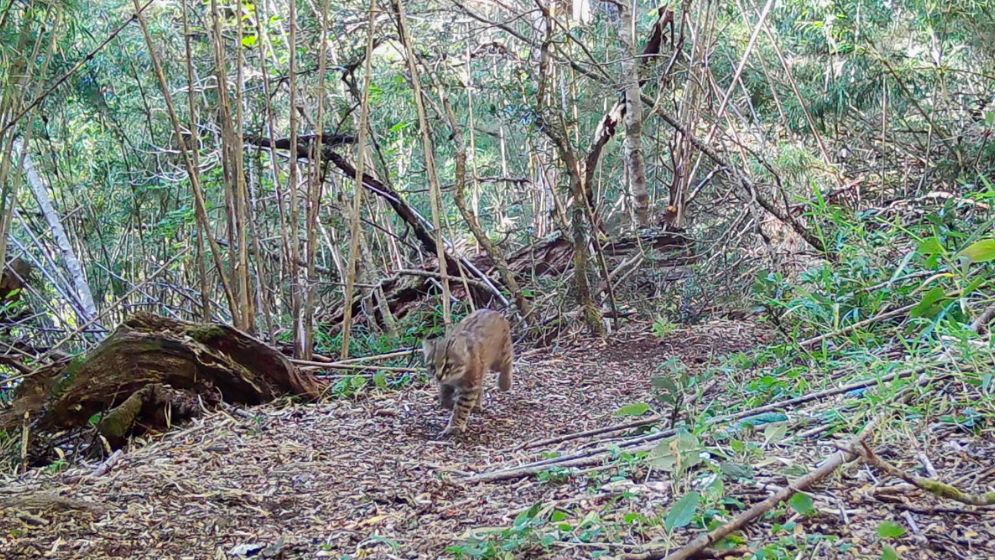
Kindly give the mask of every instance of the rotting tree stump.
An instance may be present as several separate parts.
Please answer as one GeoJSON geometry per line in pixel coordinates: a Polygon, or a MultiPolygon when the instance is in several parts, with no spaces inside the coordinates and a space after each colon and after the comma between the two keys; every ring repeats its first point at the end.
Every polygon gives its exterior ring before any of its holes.
{"type": "MultiPolygon", "coordinates": [[[[44,439],[46,435],[93,425],[112,447],[120,447],[128,436],[165,428],[172,423],[195,416],[206,407],[222,402],[247,405],[260,404],[288,394],[317,399],[322,389],[315,377],[297,369],[283,354],[233,327],[215,324],[197,324],[170,319],[140,312],[128,319],[91,351],[72,360],[50,364],[34,372],[16,389],[11,406],[0,412],[0,428],[14,434],[22,430],[26,417],[33,437],[44,439]]],[[[32,445],[32,451],[46,447],[40,440],[32,445]]]]}

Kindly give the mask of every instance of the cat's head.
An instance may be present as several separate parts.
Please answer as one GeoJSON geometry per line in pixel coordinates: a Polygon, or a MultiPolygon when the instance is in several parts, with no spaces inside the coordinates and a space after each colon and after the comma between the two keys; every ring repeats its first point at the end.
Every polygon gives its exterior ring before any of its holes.
{"type": "Polygon", "coordinates": [[[460,338],[441,337],[433,339],[427,339],[423,341],[423,354],[425,365],[430,376],[440,382],[444,382],[462,377],[469,357],[466,342],[460,338]]]}

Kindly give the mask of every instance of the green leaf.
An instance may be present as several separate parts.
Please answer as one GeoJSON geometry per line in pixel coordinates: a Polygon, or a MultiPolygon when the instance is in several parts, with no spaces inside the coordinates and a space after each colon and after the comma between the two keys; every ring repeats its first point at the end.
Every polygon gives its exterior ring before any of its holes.
{"type": "Polygon", "coordinates": [[[800,492],[792,496],[789,501],[789,505],[797,512],[803,515],[809,515],[815,511],[814,500],[807,494],[800,492]]]}
{"type": "Polygon", "coordinates": [[[770,424],[765,427],[764,432],[766,444],[775,445],[781,442],[787,434],[788,427],[786,423],[778,423],[774,424],[770,424]]]}
{"type": "Polygon", "coordinates": [[[528,509],[518,514],[513,522],[513,526],[516,528],[522,528],[532,521],[543,507],[543,502],[537,502],[528,509]]]}
{"type": "Polygon", "coordinates": [[[652,378],[651,383],[653,387],[659,389],[667,391],[669,393],[676,393],[678,389],[677,385],[673,379],[669,376],[657,376],[652,378]]]}
{"type": "Polygon", "coordinates": [[[883,551],[881,556],[881,560],[899,560],[900,558],[896,550],[888,545],[883,545],[883,551]]]}
{"type": "Polygon", "coordinates": [[[255,46],[258,41],[258,37],[255,35],[247,35],[242,38],[241,42],[243,47],[249,48],[255,46]]]}
{"type": "Polygon", "coordinates": [[[918,249],[919,253],[925,256],[930,256],[944,253],[944,247],[937,237],[933,236],[922,240],[919,244],[918,249]]]}
{"type": "Polygon", "coordinates": [[[939,310],[935,304],[945,298],[945,290],[941,287],[937,286],[928,291],[923,297],[921,301],[910,311],[910,315],[914,317],[930,317],[936,314],[939,310]]]}
{"type": "Polygon", "coordinates": [[[690,492],[673,505],[665,516],[664,522],[664,526],[667,531],[672,531],[675,529],[684,527],[690,524],[700,502],[702,496],[697,492],[690,492]]]}
{"type": "Polygon", "coordinates": [[[764,413],[747,418],[743,420],[739,423],[739,428],[752,427],[757,427],[762,425],[780,422],[786,422],[788,419],[787,414],[771,412],[772,413],[764,413]]]}
{"type": "Polygon", "coordinates": [[[565,520],[569,518],[570,514],[568,512],[561,510],[557,509],[552,512],[550,516],[550,522],[560,522],[565,520]]]}
{"type": "Polygon", "coordinates": [[[646,413],[651,409],[650,405],[644,402],[637,402],[622,407],[617,410],[614,415],[617,416],[627,417],[640,416],[646,413]]]}
{"type": "Polygon", "coordinates": [[[976,242],[967,247],[960,252],[960,255],[966,257],[972,262],[978,263],[981,262],[987,262],[995,260],[995,239],[985,239],[976,242]]]}
{"type": "Polygon", "coordinates": [[[892,539],[899,538],[905,535],[906,531],[904,527],[892,521],[883,521],[878,527],[877,531],[879,536],[884,539],[892,539]]]}
{"type": "Polygon", "coordinates": [[[741,480],[745,479],[748,480],[754,477],[754,469],[749,465],[730,462],[722,462],[718,465],[722,473],[732,478],[741,480]]]}

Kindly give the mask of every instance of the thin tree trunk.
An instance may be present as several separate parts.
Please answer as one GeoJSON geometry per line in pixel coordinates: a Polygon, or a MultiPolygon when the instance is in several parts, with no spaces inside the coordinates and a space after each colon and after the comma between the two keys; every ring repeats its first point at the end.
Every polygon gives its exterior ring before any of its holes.
{"type": "MultiPolygon", "coordinates": [[[[197,109],[194,92],[195,78],[193,60],[192,39],[189,24],[187,1],[184,0],[181,6],[187,80],[187,89],[189,120],[188,130],[189,134],[186,138],[181,137],[180,142],[187,142],[186,148],[189,152],[192,159],[194,173],[199,173],[199,163],[198,159],[200,138],[197,116],[197,109]]],[[[207,323],[212,319],[211,304],[206,265],[204,261],[204,241],[205,231],[203,226],[198,220],[197,227],[196,254],[201,300],[201,319],[207,323]]]]}
{"type": "Polygon", "coordinates": [[[352,321],[352,302],[354,294],[358,263],[360,259],[362,229],[361,224],[363,185],[366,157],[366,144],[368,140],[369,92],[371,82],[374,28],[376,16],[376,0],[371,0],[369,5],[367,37],[364,65],[363,85],[360,94],[360,110],[355,182],[352,211],[350,215],[350,235],[349,258],[345,278],[345,295],[341,333],[343,341],[341,351],[342,360],[348,358],[352,321]]]}
{"type": "MultiPolygon", "coordinates": [[[[255,332],[255,309],[252,293],[251,272],[248,261],[248,201],[242,145],[242,135],[239,130],[241,118],[241,56],[237,53],[236,89],[234,103],[230,98],[227,85],[224,42],[221,26],[221,20],[216,0],[210,0],[215,61],[218,84],[218,112],[221,120],[223,161],[224,165],[230,243],[236,251],[231,263],[231,275],[237,305],[232,314],[234,325],[238,328],[250,333],[255,332]]],[[[242,25],[237,25],[240,35],[242,25]]]]}
{"type": "Polygon", "coordinates": [[[323,168],[322,153],[324,109],[326,56],[329,0],[323,0],[319,17],[320,36],[318,52],[319,65],[318,76],[318,84],[316,89],[317,107],[315,122],[315,129],[318,133],[313,141],[313,154],[310,158],[311,168],[306,199],[306,249],[305,253],[306,273],[306,284],[304,290],[303,304],[299,321],[303,340],[303,351],[302,358],[307,360],[311,359],[314,346],[314,318],[316,275],[316,262],[319,227],[318,223],[323,186],[323,168]]]}
{"type": "Polygon", "coordinates": [[[527,324],[532,325],[532,318],[531,307],[501,251],[490,240],[480,224],[475,213],[466,205],[466,169],[467,153],[461,129],[447,100],[443,97],[443,103],[446,117],[453,132],[453,138],[457,149],[455,177],[456,184],[454,197],[456,205],[475,238],[486,254],[491,257],[505,285],[512,294],[520,313],[527,324]]]}
{"type": "Polygon", "coordinates": [[[427,175],[430,184],[433,225],[436,237],[435,242],[440,274],[441,276],[443,321],[447,327],[451,324],[450,301],[450,292],[446,261],[445,246],[441,224],[441,190],[435,165],[433,144],[421,89],[419,74],[406,24],[402,0],[393,0],[399,34],[405,51],[416,107],[418,113],[427,175]]]}
{"type": "MultiPolygon", "coordinates": [[[[276,198],[276,210],[281,246],[279,254],[280,264],[280,281],[288,276],[292,278],[297,265],[290,261],[290,241],[286,214],[287,198],[281,185],[279,159],[271,152],[269,158],[273,186],[276,198]]],[[[265,109],[266,125],[271,135],[275,135],[276,129],[268,67],[266,63],[267,52],[272,57],[272,48],[264,21],[268,21],[268,2],[264,1],[257,4],[260,11],[260,16],[256,18],[256,28],[261,46],[259,60],[263,89],[266,98],[265,109]]],[[[292,284],[289,291],[291,301],[294,296],[294,285],[292,284]]],[[[286,293],[279,289],[274,287],[275,293],[286,293]]],[[[276,286],[282,287],[285,282],[279,282],[276,286]]],[[[262,256],[257,253],[257,259],[262,256]]],[[[282,308],[276,312],[282,313],[282,308]]]]}
{"type": "Polygon", "coordinates": [[[28,146],[22,143],[19,139],[15,139],[15,152],[22,152],[23,166],[28,184],[41,211],[52,232],[58,246],[68,275],[72,282],[74,290],[73,298],[80,323],[89,323],[96,315],[96,308],[91,291],[86,278],[84,270],[66,233],[59,215],[52,204],[45,182],[35,168],[32,157],[28,152],[28,146]]]}
{"type": "MultiPolygon", "coordinates": [[[[294,343],[295,357],[300,358],[308,354],[312,351],[306,348],[307,338],[303,329],[303,314],[302,287],[304,283],[301,272],[300,264],[298,193],[299,170],[296,151],[292,151],[289,163],[288,197],[289,211],[289,267],[291,282],[291,315],[295,325],[294,332],[294,343]]],[[[296,52],[297,24],[296,0],[289,0],[290,31],[289,36],[289,63],[290,67],[288,76],[290,143],[296,148],[298,144],[298,123],[296,91],[297,87],[297,56],[296,52]]]]}
{"type": "Polygon", "coordinates": [[[549,54],[553,25],[551,18],[546,11],[546,34],[540,54],[539,67],[540,82],[537,96],[540,116],[539,128],[551,140],[568,174],[570,192],[573,199],[570,208],[570,230],[573,247],[574,280],[575,294],[586,325],[591,332],[600,336],[606,334],[601,312],[594,300],[590,286],[589,267],[589,250],[590,240],[589,221],[585,215],[585,207],[588,195],[585,183],[586,171],[570,142],[563,117],[564,106],[560,111],[550,111],[546,110],[551,92],[550,84],[555,78],[549,54]]]}
{"type": "Polygon", "coordinates": [[[621,28],[620,33],[625,49],[621,59],[625,99],[625,117],[624,158],[629,186],[629,194],[633,202],[633,212],[636,224],[641,228],[649,225],[649,196],[646,183],[646,172],[641,140],[643,118],[639,74],[639,65],[637,61],[635,18],[634,14],[638,9],[638,1],[632,0],[628,5],[620,6],[621,18],[621,28]]]}

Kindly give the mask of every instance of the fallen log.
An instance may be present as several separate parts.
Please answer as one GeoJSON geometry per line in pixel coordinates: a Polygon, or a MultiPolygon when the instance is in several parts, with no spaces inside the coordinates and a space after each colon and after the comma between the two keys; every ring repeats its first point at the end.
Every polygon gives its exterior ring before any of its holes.
{"type": "Polygon", "coordinates": [[[112,447],[120,447],[129,436],[165,428],[172,423],[197,415],[203,408],[221,402],[250,405],[263,403],[284,395],[299,395],[317,399],[322,391],[319,382],[314,376],[299,370],[281,353],[235,328],[223,325],[191,323],[140,313],[129,318],[88,354],[46,365],[28,375],[15,391],[11,405],[0,412],[0,430],[20,430],[25,417],[29,419],[32,437],[44,439],[44,435],[93,425],[112,447]]]}

